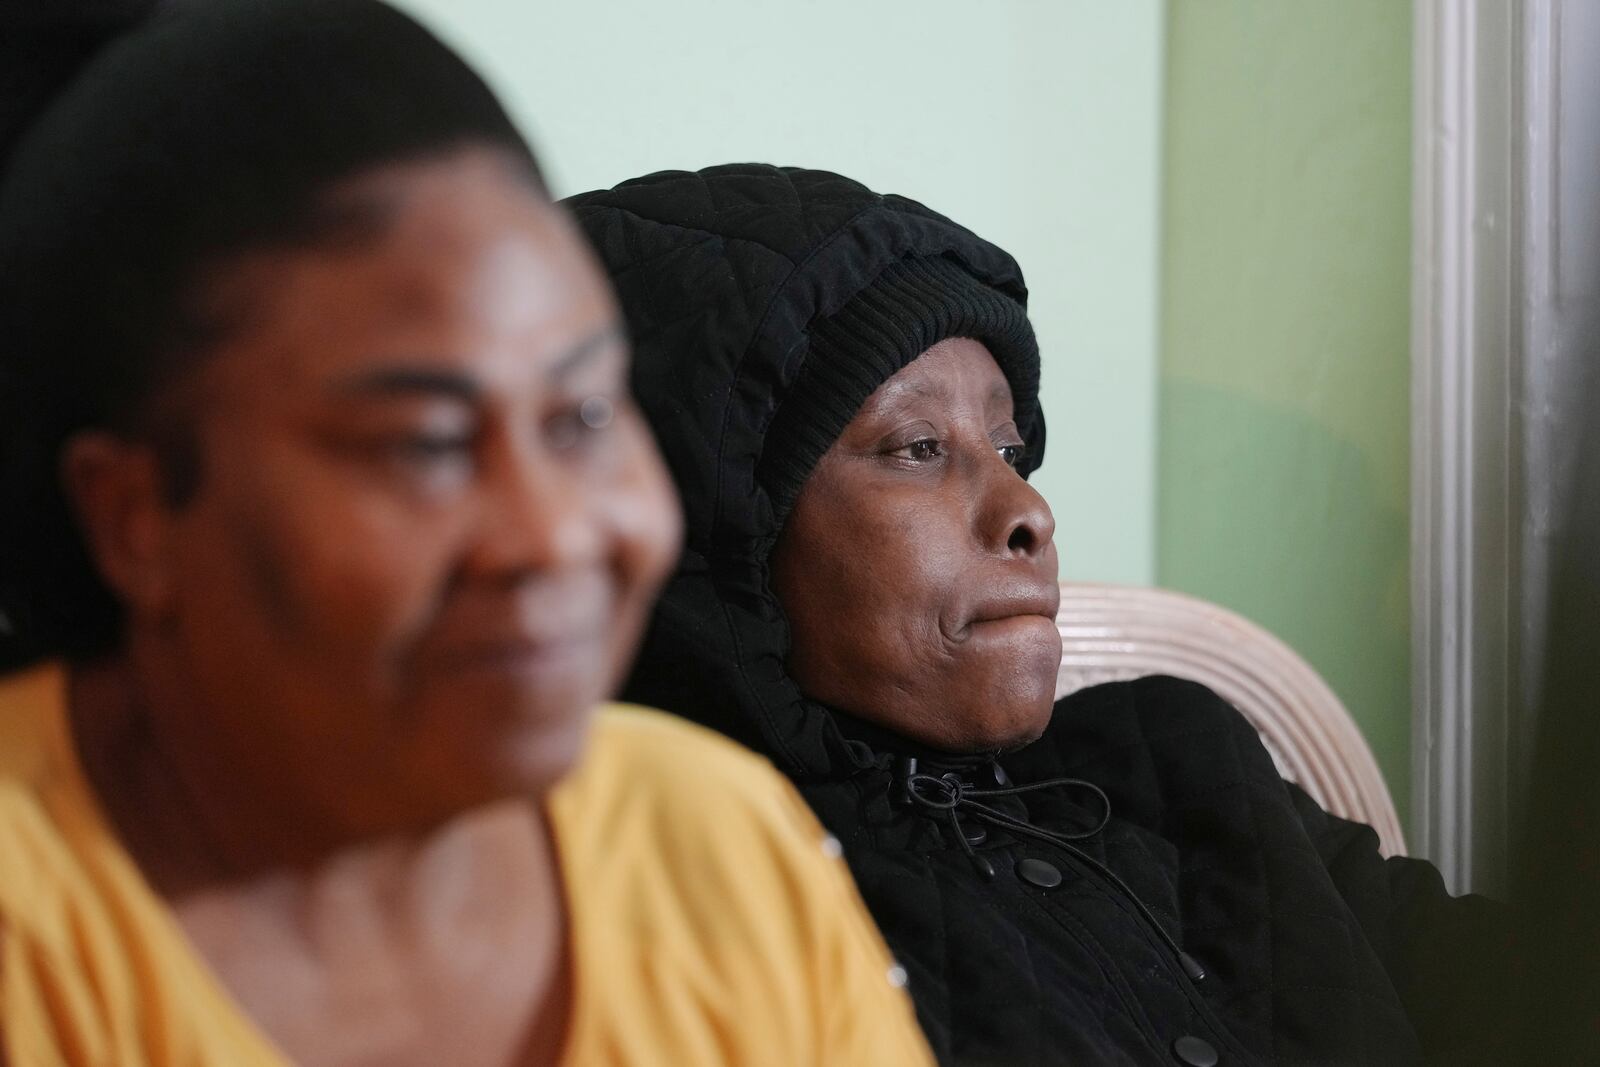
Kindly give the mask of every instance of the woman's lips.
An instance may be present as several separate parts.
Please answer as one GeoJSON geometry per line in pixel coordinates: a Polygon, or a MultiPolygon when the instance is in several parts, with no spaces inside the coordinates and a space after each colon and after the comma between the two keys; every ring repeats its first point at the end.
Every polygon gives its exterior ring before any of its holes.
{"type": "Polygon", "coordinates": [[[1048,585],[992,595],[979,602],[968,614],[968,626],[1005,621],[1020,617],[1037,616],[1048,620],[1053,624],[1059,611],[1060,601],[1060,587],[1053,582],[1048,585]]]}
{"type": "Polygon", "coordinates": [[[1017,640],[1044,639],[1047,634],[1056,634],[1055,621],[1059,610],[1060,594],[1059,586],[1054,581],[1046,583],[1015,584],[1009,587],[998,585],[964,612],[965,622],[950,632],[949,639],[955,644],[966,644],[977,640],[982,644],[1011,642],[1017,640]]]}
{"type": "Polygon", "coordinates": [[[605,645],[603,631],[583,630],[538,638],[514,638],[479,642],[455,647],[441,653],[436,661],[447,674],[501,675],[535,680],[571,673],[581,668],[592,670],[596,661],[603,656],[605,645]]]}
{"type": "Polygon", "coordinates": [[[1054,619],[1038,613],[1025,613],[994,619],[976,620],[967,627],[957,643],[974,643],[1002,642],[1050,634],[1059,643],[1059,632],[1056,628],[1054,619]]]}

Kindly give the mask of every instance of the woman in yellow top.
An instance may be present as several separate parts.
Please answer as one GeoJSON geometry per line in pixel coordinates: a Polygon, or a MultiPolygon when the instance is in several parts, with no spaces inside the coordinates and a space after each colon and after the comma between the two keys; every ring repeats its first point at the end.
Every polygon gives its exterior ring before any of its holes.
{"type": "Polygon", "coordinates": [[[219,0],[158,10],[104,0],[76,5],[7,6],[0,38],[10,112],[0,116],[0,647],[9,671],[0,682],[0,1059],[16,1067],[140,1065],[925,1064],[926,1055],[892,965],[825,837],[785,785],[755,757],[654,712],[598,706],[617,681],[677,544],[679,521],[663,472],[625,390],[627,354],[610,294],[567,220],[548,200],[529,151],[481,81],[420,27],[373,0],[219,0]]]}

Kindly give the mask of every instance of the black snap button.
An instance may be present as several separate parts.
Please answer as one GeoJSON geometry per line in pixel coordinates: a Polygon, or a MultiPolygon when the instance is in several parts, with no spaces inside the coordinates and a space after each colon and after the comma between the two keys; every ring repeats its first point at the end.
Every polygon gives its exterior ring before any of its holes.
{"type": "Polygon", "coordinates": [[[1021,859],[1016,866],[1016,873],[1023,880],[1035,886],[1046,889],[1051,889],[1061,885],[1062,877],[1060,870],[1049,862],[1030,857],[1021,859]]]}
{"type": "Polygon", "coordinates": [[[1215,1067],[1219,1062],[1218,1052],[1210,1043],[1196,1036],[1188,1035],[1177,1038],[1173,1043],[1172,1050],[1178,1061],[1188,1067],[1215,1067]]]}
{"type": "Polygon", "coordinates": [[[973,846],[982,845],[988,838],[987,828],[982,824],[972,824],[962,826],[963,833],[968,843],[973,846]]]}

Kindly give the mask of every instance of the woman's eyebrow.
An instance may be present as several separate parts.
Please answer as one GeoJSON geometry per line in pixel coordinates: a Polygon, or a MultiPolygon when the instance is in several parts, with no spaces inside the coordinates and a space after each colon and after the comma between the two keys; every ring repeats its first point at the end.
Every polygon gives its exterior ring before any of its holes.
{"type": "Polygon", "coordinates": [[[570,376],[606,351],[621,348],[626,344],[626,332],[621,320],[614,320],[595,333],[571,346],[555,357],[545,377],[553,381],[560,381],[570,376]]]}
{"type": "MultiPolygon", "coordinates": [[[[482,385],[466,373],[423,365],[398,364],[365,371],[336,380],[330,388],[334,394],[350,397],[368,397],[445,396],[469,403],[476,403],[483,395],[482,385]]],[[[620,321],[613,321],[591,335],[570,346],[555,357],[545,377],[557,381],[567,378],[607,351],[625,345],[626,333],[620,321]]]]}
{"type": "Polygon", "coordinates": [[[476,402],[482,395],[482,388],[473,378],[460,372],[417,366],[400,365],[381,368],[340,379],[333,383],[331,391],[342,396],[378,398],[431,395],[443,395],[470,403],[476,402]]]}

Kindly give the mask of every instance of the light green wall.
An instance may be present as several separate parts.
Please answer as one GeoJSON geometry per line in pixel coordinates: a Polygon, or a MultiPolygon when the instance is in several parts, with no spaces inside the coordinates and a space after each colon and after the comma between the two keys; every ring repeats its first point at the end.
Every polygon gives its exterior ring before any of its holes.
{"type": "Polygon", "coordinates": [[[1408,806],[1410,706],[1408,604],[1410,59],[1411,5],[1394,0],[1172,0],[1168,14],[1158,482],[1158,580],[1166,585],[1223,603],[1269,628],[1308,658],[1350,708],[1373,747],[1403,816],[1408,806]]]}
{"type": "Polygon", "coordinates": [[[1064,573],[1081,578],[1148,583],[1154,576],[1154,479],[1162,3],[1158,0],[678,0],[594,0],[580,4],[538,4],[520,0],[401,0],[479,63],[537,138],[558,195],[611,184],[654,170],[753,160],[827,168],[923,201],[1006,247],[1022,263],[1033,293],[1033,314],[1045,353],[1044,386],[1051,447],[1036,479],[1058,514],[1064,573]]]}
{"type": "Polygon", "coordinates": [[[1410,5],[1399,0],[603,0],[558,6],[511,0],[399,0],[463,49],[490,77],[537,140],[558,195],[608,185],[652,170],[750,159],[826,167],[925,201],[1010,249],[1025,266],[1044,355],[1050,453],[1036,480],[1056,510],[1065,576],[1172,586],[1224,603],[1268,627],[1312,660],[1359,719],[1404,813],[1409,785],[1408,526],[1408,310],[1410,5]]]}

